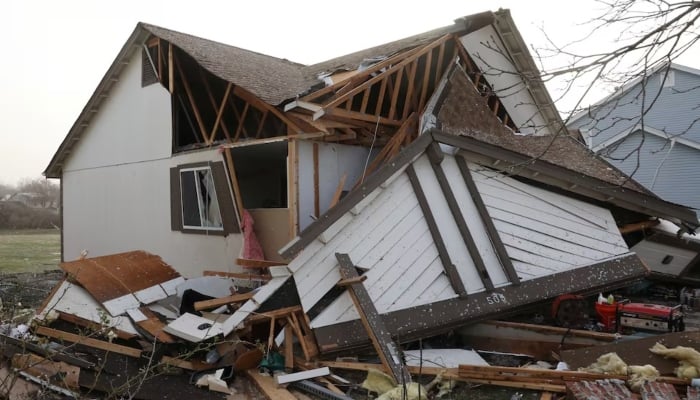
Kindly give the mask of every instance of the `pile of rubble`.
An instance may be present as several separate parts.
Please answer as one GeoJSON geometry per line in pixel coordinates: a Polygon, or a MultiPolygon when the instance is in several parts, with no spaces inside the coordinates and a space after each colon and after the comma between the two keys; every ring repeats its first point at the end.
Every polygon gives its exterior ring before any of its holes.
{"type": "MultiPolygon", "coordinates": [[[[149,399],[178,398],[244,398],[294,399],[301,392],[328,399],[348,399],[373,393],[384,399],[411,399],[438,398],[449,394],[457,386],[494,385],[530,391],[540,399],[567,398],[579,399],[606,398],[613,392],[621,399],[634,398],[633,391],[648,399],[700,398],[690,379],[700,377],[700,354],[693,349],[700,341],[700,332],[670,332],[643,338],[610,333],[515,322],[487,321],[466,326],[458,333],[469,346],[483,351],[456,348],[438,349],[404,343],[398,346],[361,291],[362,279],[354,269],[346,269],[338,285],[350,291],[374,350],[344,357],[320,349],[285,266],[269,266],[267,274],[207,272],[201,278],[185,279],[157,256],[139,251],[62,263],[65,278],[57,285],[28,325],[7,323],[0,326],[0,348],[7,366],[0,370],[0,398],[12,398],[39,388],[62,396],[149,399]],[[499,366],[493,357],[518,358],[517,353],[531,365],[499,366]],[[29,386],[18,377],[37,383],[37,387],[29,386]]],[[[637,323],[629,315],[622,323],[637,323]]]]}

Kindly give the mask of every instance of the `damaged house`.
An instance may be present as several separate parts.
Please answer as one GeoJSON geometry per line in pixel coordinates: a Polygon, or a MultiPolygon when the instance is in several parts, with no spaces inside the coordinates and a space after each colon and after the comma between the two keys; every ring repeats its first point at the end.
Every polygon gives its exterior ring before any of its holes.
{"type": "MultiPolygon", "coordinates": [[[[201,324],[200,317],[185,312],[169,323],[167,333],[193,342],[233,332],[256,310],[301,305],[320,351],[326,352],[424,337],[477,320],[495,317],[565,293],[590,293],[620,287],[644,277],[649,270],[629,248],[633,245],[620,229],[660,216],[691,232],[699,225],[694,211],[662,200],[595,155],[568,134],[507,9],[459,18],[452,25],[313,65],[306,66],[146,24],[139,23],[47,167],[46,177],[61,179],[63,228],[62,258],[80,284],[81,268],[99,268],[107,255],[139,250],[158,255],[171,266],[161,283],[199,276],[207,269],[235,275],[246,269],[256,273],[269,267],[271,281],[234,312],[213,324],[201,324]],[[86,250],[95,263],[77,261],[86,250]]],[[[127,313],[144,301],[112,309],[116,313],[127,313]]]]}

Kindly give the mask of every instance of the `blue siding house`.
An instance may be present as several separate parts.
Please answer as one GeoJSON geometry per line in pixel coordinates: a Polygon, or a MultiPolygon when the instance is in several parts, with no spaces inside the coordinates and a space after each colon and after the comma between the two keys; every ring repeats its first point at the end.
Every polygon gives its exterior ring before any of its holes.
{"type": "Polygon", "coordinates": [[[586,110],[573,116],[568,123],[568,129],[580,129],[581,135],[591,149],[663,199],[694,208],[698,213],[700,205],[700,70],[675,64],[669,64],[657,69],[647,77],[633,82],[586,110]]]}

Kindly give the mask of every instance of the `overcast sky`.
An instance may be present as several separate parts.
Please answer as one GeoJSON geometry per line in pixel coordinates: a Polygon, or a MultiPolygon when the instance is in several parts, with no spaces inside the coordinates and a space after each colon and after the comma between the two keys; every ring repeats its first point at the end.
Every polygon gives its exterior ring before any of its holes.
{"type": "Polygon", "coordinates": [[[569,1],[562,0],[522,1],[470,1],[436,0],[416,2],[407,1],[356,0],[345,2],[297,0],[293,1],[150,1],[9,0],[0,2],[0,48],[3,54],[0,72],[0,183],[15,184],[19,179],[39,177],[121,47],[139,21],[146,22],[301,63],[309,64],[449,24],[456,18],[483,11],[509,8],[521,33],[528,44],[542,47],[545,38],[538,29],[542,27],[555,39],[565,42],[581,31],[576,25],[594,15],[595,3],[591,0],[569,1]]]}

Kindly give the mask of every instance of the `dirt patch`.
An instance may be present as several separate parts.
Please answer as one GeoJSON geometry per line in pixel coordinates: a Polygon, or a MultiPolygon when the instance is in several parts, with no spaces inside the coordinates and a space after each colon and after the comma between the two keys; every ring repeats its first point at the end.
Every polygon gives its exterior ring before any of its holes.
{"type": "Polygon", "coordinates": [[[50,270],[41,272],[26,272],[20,273],[0,274],[0,300],[2,305],[0,308],[6,311],[14,309],[34,309],[39,307],[57,283],[63,278],[64,274],[62,270],[50,270]]]}

